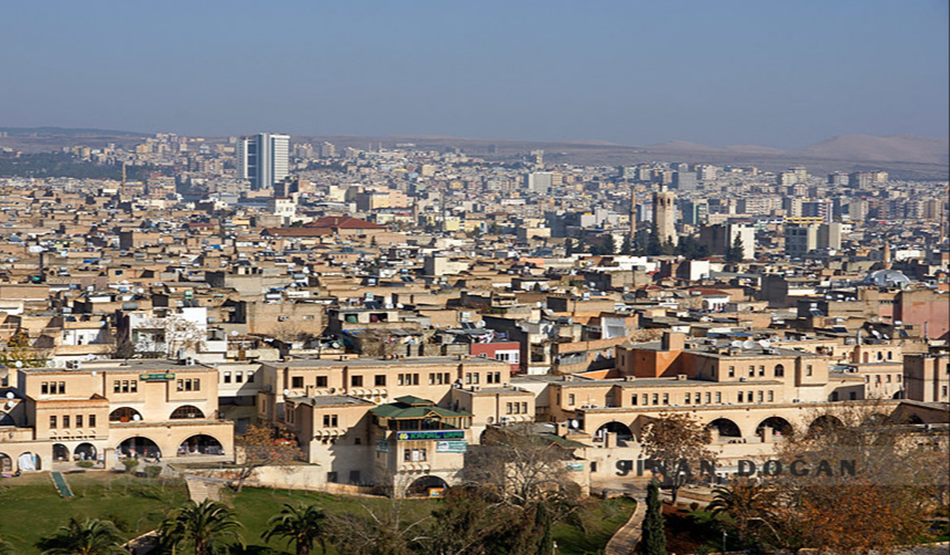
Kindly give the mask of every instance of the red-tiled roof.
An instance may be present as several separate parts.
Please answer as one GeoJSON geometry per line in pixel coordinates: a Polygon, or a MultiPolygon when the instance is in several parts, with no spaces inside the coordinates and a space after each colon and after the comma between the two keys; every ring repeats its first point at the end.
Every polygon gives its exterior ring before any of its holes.
{"type": "Polygon", "coordinates": [[[262,235],[286,237],[315,237],[331,235],[334,234],[329,228],[306,228],[300,227],[296,228],[278,227],[264,228],[261,233],[262,235]]]}

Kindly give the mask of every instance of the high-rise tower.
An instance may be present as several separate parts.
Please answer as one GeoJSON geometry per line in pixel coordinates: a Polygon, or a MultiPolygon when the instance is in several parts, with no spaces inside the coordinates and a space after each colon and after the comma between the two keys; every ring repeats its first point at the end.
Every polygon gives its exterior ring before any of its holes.
{"type": "Polygon", "coordinates": [[[671,242],[674,246],[678,244],[678,238],[675,225],[675,201],[676,197],[674,193],[663,188],[653,193],[653,220],[657,233],[658,238],[661,243],[671,242]]]}
{"type": "Polygon", "coordinates": [[[237,144],[237,156],[238,176],[245,179],[249,179],[251,183],[251,190],[259,190],[271,188],[276,183],[284,179],[289,173],[289,135],[263,133],[252,137],[243,137],[237,144]]]}

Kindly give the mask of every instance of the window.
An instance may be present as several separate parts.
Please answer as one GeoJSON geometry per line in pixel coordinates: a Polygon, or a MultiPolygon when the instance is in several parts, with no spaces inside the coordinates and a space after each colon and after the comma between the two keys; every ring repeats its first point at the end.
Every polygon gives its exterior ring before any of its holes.
{"type": "Polygon", "coordinates": [[[57,428],[57,416],[51,414],[50,418],[50,422],[49,426],[52,430],[53,429],[57,428]]]}
{"type": "Polygon", "coordinates": [[[60,381],[62,382],[58,382],[58,389],[57,393],[60,394],[65,394],[66,392],[66,386],[65,382],[60,381]]]}
{"type": "Polygon", "coordinates": [[[255,372],[251,371],[248,371],[247,374],[247,383],[253,383],[254,381],[254,376],[255,372]]]}
{"type": "Polygon", "coordinates": [[[91,413],[88,417],[88,425],[91,429],[96,427],[96,415],[91,413]]]}
{"type": "Polygon", "coordinates": [[[386,375],[375,375],[374,378],[374,385],[378,387],[385,387],[386,385],[386,375]]]}
{"type": "Polygon", "coordinates": [[[487,383],[492,384],[496,384],[501,383],[501,372],[487,372],[487,383]]]}
{"type": "Polygon", "coordinates": [[[363,376],[359,375],[353,375],[355,376],[351,376],[351,386],[354,387],[362,387],[363,385],[363,376]]]}
{"type": "Polygon", "coordinates": [[[235,382],[238,383],[243,383],[244,379],[244,375],[243,371],[236,371],[235,374],[235,382]]]}
{"type": "Polygon", "coordinates": [[[338,425],[338,415],[332,414],[323,414],[323,427],[328,428],[336,428],[338,425]]]}
{"type": "Polygon", "coordinates": [[[130,385],[130,392],[134,392],[133,393],[137,392],[137,380],[131,380],[130,385]]]}
{"type": "Polygon", "coordinates": [[[691,395],[690,393],[686,393],[684,397],[685,404],[691,404],[691,395]]]}
{"type": "Polygon", "coordinates": [[[638,396],[637,394],[633,394],[631,398],[631,405],[635,406],[638,405],[638,396]]]}
{"type": "Polygon", "coordinates": [[[902,375],[898,374],[897,376],[896,374],[896,381],[897,383],[901,383],[902,379],[902,375]]]}
{"type": "Polygon", "coordinates": [[[122,393],[129,393],[130,391],[130,384],[128,380],[123,380],[122,385],[122,393]]]}
{"type": "Polygon", "coordinates": [[[230,371],[225,371],[224,374],[224,383],[226,384],[230,384],[232,380],[232,375],[230,371]]]}
{"type": "Polygon", "coordinates": [[[749,374],[748,372],[749,377],[754,377],[755,375],[755,367],[754,365],[750,365],[749,368],[749,374]]]}
{"type": "Polygon", "coordinates": [[[49,392],[49,383],[47,382],[42,382],[41,385],[41,394],[45,395],[50,393],[49,392]]]}
{"type": "Polygon", "coordinates": [[[758,391],[757,394],[757,402],[762,403],[764,399],[764,392],[762,391],[758,391]]]}
{"type": "Polygon", "coordinates": [[[114,393],[120,393],[121,391],[121,381],[115,379],[114,384],[114,393]]]}
{"type": "Polygon", "coordinates": [[[62,418],[62,427],[65,428],[69,428],[70,426],[70,419],[69,415],[63,415],[62,418]]]}
{"type": "Polygon", "coordinates": [[[887,383],[891,383],[892,379],[892,377],[889,373],[887,376],[886,374],[886,381],[887,383]]]}
{"type": "Polygon", "coordinates": [[[506,402],[506,414],[512,414],[512,403],[508,402],[507,404],[506,402]]]}
{"type": "Polygon", "coordinates": [[[767,398],[768,402],[773,402],[774,400],[774,392],[771,390],[770,389],[767,393],[767,398]]]}
{"type": "Polygon", "coordinates": [[[412,450],[408,448],[404,450],[404,462],[411,462],[412,460],[412,450]]]}
{"type": "Polygon", "coordinates": [[[304,387],[304,378],[301,376],[295,376],[291,378],[291,387],[296,389],[304,387]]]}
{"type": "Polygon", "coordinates": [[[478,373],[474,373],[472,374],[473,378],[473,383],[475,384],[479,384],[480,382],[480,374],[478,373]]]}
{"type": "Polygon", "coordinates": [[[83,415],[76,415],[75,418],[75,423],[77,428],[82,428],[83,426],[83,415]]]}
{"type": "Polygon", "coordinates": [[[568,397],[568,404],[569,406],[573,406],[575,403],[575,395],[573,394],[569,394],[568,397]]]}
{"type": "Polygon", "coordinates": [[[765,366],[760,364],[758,372],[758,376],[763,377],[765,376],[765,366]]]}
{"type": "Polygon", "coordinates": [[[421,461],[426,461],[427,459],[427,452],[426,448],[420,448],[419,451],[419,456],[418,460],[421,461]]]}
{"type": "Polygon", "coordinates": [[[742,403],[744,399],[744,395],[742,391],[739,391],[737,395],[737,401],[738,403],[742,403]]]}
{"type": "Polygon", "coordinates": [[[711,404],[711,394],[710,392],[706,392],[705,395],[705,404],[711,404]]]}
{"type": "Polygon", "coordinates": [[[784,366],[780,364],[775,366],[774,371],[774,376],[777,377],[784,377],[784,366]]]}
{"type": "Polygon", "coordinates": [[[663,396],[663,404],[668,405],[670,402],[668,393],[664,393],[663,396]]]}
{"type": "Polygon", "coordinates": [[[728,373],[728,377],[733,378],[731,377],[735,377],[735,367],[733,366],[729,366],[728,373]]]}
{"type": "Polygon", "coordinates": [[[522,407],[522,412],[523,414],[527,414],[528,412],[528,404],[527,402],[523,402],[521,403],[522,407]]]}
{"type": "MultiPolygon", "coordinates": [[[[328,380],[327,376],[317,376],[316,379],[316,387],[321,388],[326,388],[328,385],[328,380]]],[[[249,377],[249,382],[252,381],[249,377]]]]}
{"type": "Polygon", "coordinates": [[[810,364],[806,366],[806,375],[808,376],[812,376],[813,374],[813,366],[810,364]]]}
{"type": "Polygon", "coordinates": [[[655,393],[654,392],[652,400],[652,404],[655,405],[659,404],[659,394],[655,393]]]}
{"type": "Polygon", "coordinates": [[[718,404],[722,402],[722,393],[720,392],[716,392],[716,403],[718,404]]]}

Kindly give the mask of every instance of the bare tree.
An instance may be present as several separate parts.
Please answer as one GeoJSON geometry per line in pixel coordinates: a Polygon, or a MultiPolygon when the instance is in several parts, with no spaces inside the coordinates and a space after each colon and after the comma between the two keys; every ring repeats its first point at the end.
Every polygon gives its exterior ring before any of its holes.
{"type": "Polygon", "coordinates": [[[237,437],[236,441],[239,451],[236,463],[238,470],[230,485],[233,489],[240,492],[245,482],[258,468],[267,467],[288,467],[302,458],[302,452],[293,434],[285,430],[263,426],[250,425],[243,435],[237,437]]]}
{"type": "Polygon", "coordinates": [[[330,540],[341,552],[356,555],[409,555],[431,536],[425,524],[432,518],[429,514],[415,515],[410,511],[403,499],[396,497],[388,500],[382,505],[372,506],[361,503],[359,512],[349,512],[330,516],[329,523],[330,540]]]}
{"type": "Polygon", "coordinates": [[[664,477],[663,485],[670,488],[674,504],[680,488],[697,477],[696,470],[702,461],[713,461],[714,455],[708,448],[711,441],[711,433],[703,424],[686,413],[662,413],[652,422],[646,426],[642,436],[643,452],[647,459],[653,462],[655,471],[664,477]]]}

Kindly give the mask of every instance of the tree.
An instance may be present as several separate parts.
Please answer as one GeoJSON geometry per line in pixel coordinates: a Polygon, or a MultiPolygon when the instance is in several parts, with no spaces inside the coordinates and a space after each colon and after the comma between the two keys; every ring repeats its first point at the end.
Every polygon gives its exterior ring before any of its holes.
{"type": "Polygon", "coordinates": [[[238,470],[230,486],[240,493],[245,482],[257,468],[268,466],[287,466],[300,459],[302,455],[301,451],[292,433],[286,430],[262,426],[250,425],[242,436],[236,438],[237,445],[241,451],[237,464],[238,470]]]}
{"type": "Polygon", "coordinates": [[[331,541],[341,553],[356,555],[409,555],[422,546],[429,538],[427,529],[425,525],[432,516],[414,517],[404,508],[401,499],[390,499],[385,505],[372,507],[361,504],[361,512],[350,512],[331,516],[329,532],[331,541]]]}
{"type": "Polygon", "coordinates": [[[667,555],[664,518],[662,514],[662,503],[659,496],[659,484],[654,480],[648,485],[646,504],[646,511],[641,530],[640,551],[641,555],[667,555]]]}
{"type": "Polygon", "coordinates": [[[707,508],[715,515],[727,516],[730,520],[738,537],[741,541],[748,541],[756,523],[767,523],[774,505],[771,492],[761,484],[744,479],[738,479],[730,487],[720,486],[713,490],[713,500],[707,508]]]}
{"type": "Polygon", "coordinates": [[[0,555],[15,555],[14,549],[12,545],[4,541],[0,537],[0,555]]]}
{"type": "Polygon", "coordinates": [[[727,247],[725,254],[725,261],[729,263],[740,263],[744,258],[744,246],[741,235],[737,234],[731,246],[727,247]]]}
{"type": "Polygon", "coordinates": [[[35,368],[40,368],[47,365],[46,357],[42,356],[31,347],[31,343],[28,333],[21,329],[12,335],[8,341],[6,346],[0,353],[0,363],[10,368],[20,367],[35,368]]]}
{"type": "Polygon", "coordinates": [[[568,237],[565,242],[565,254],[569,257],[573,255],[575,251],[575,244],[572,238],[568,237]]]}
{"type": "Polygon", "coordinates": [[[629,235],[625,235],[622,243],[620,249],[621,254],[626,255],[633,255],[633,244],[631,236],[629,235]]]}
{"type": "Polygon", "coordinates": [[[319,541],[322,553],[326,553],[325,539],[326,533],[325,525],[326,517],[322,509],[314,505],[303,505],[295,506],[285,503],[280,513],[270,518],[267,524],[267,529],[262,535],[262,539],[269,541],[273,538],[284,538],[288,544],[293,543],[297,555],[310,555],[312,549],[315,542],[319,541]]]}
{"type": "Polygon", "coordinates": [[[185,546],[192,547],[195,555],[211,555],[225,552],[231,540],[243,546],[243,540],[238,532],[241,525],[236,519],[231,509],[221,503],[207,499],[200,504],[190,500],[162,523],[159,529],[160,542],[165,549],[170,549],[174,552],[185,546]]]}
{"type": "Polygon", "coordinates": [[[112,522],[107,520],[89,519],[80,522],[75,518],[71,518],[67,524],[59,528],[57,532],[43,538],[37,543],[37,547],[42,550],[42,555],[127,555],[128,553],[122,546],[122,537],[112,522]]]}
{"type": "Polygon", "coordinates": [[[462,486],[451,488],[447,491],[440,507],[433,511],[433,519],[429,524],[430,530],[425,535],[429,538],[425,543],[424,553],[435,555],[492,555],[496,553],[512,553],[513,542],[520,534],[526,522],[518,509],[504,504],[499,494],[490,488],[477,485],[466,487],[462,486]]]}
{"type": "Polygon", "coordinates": [[[655,224],[653,224],[650,230],[647,241],[646,249],[646,253],[651,256],[656,256],[661,254],[662,249],[662,245],[658,230],[655,224]]]}
{"type": "Polygon", "coordinates": [[[702,461],[710,461],[715,457],[708,448],[711,441],[711,433],[701,423],[685,413],[663,413],[645,428],[642,439],[644,455],[654,464],[654,470],[663,476],[665,485],[670,488],[673,502],[675,503],[679,489],[694,478],[693,472],[702,461]]]}

